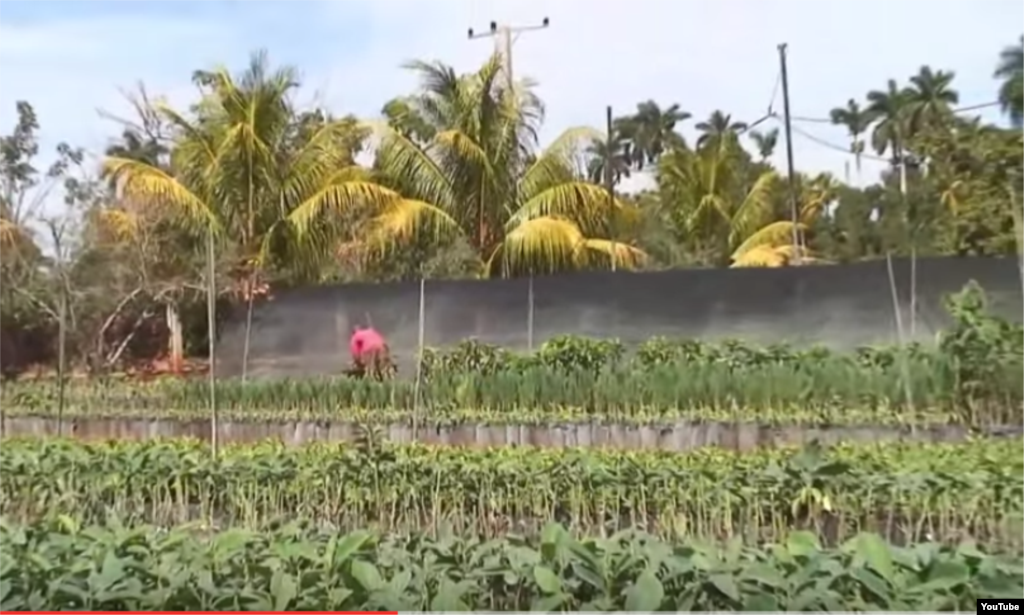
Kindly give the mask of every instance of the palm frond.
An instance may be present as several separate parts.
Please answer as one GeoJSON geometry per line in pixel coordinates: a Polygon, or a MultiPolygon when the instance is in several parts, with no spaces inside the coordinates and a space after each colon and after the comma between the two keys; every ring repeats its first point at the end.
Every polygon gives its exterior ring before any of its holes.
{"type": "Polygon", "coordinates": [[[506,276],[522,273],[546,273],[575,268],[580,264],[581,250],[585,240],[578,226],[570,220],[549,216],[527,220],[505,235],[504,241],[494,251],[488,261],[487,269],[493,272],[497,266],[501,275],[506,276]]]}
{"type": "Polygon", "coordinates": [[[293,226],[300,237],[310,232],[316,222],[331,214],[338,215],[353,211],[381,211],[394,202],[402,198],[399,194],[374,182],[362,180],[335,181],[321,188],[303,202],[297,205],[288,216],[288,220],[293,226]]]}
{"type": "Polygon", "coordinates": [[[740,242],[755,229],[761,226],[771,214],[772,196],[778,177],[774,172],[769,171],[759,176],[748,190],[737,208],[730,215],[730,245],[735,245],[740,242]]]}
{"type": "MultiPolygon", "coordinates": [[[[792,244],[793,229],[794,225],[791,221],[778,221],[769,224],[747,237],[736,249],[731,256],[733,262],[741,259],[749,252],[763,248],[777,248],[792,244]]],[[[807,226],[799,222],[796,226],[799,233],[807,230],[807,226]]]]}
{"type": "Polygon", "coordinates": [[[527,201],[509,217],[505,227],[507,231],[511,231],[530,219],[552,216],[570,220],[588,232],[608,232],[613,226],[615,219],[632,206],[618,199],[613,200],[606,188],[584,181],[574,181],[555,184],[527,201]]]}
{"type": "Polygon", "coordinates": [[[119,192],[128,197],[153,201],[167,208],[169,212],[194,229],[211,230],[215,233],[221,231],[221,224],[214,210],[202,199],[161,169],[132,159],[109,157],[103,163],[103,175],[113,181],[119,192]]]}
{"type": "Polygon", "coordinates": [[[648,262],[649,256],[641,249],[624,242],[618,242],[606,239],[584,239],[582,246],[587,251],[601,255],[600,262],[614,260],[616,268],[629,270],[641,268],[648,262]]]}

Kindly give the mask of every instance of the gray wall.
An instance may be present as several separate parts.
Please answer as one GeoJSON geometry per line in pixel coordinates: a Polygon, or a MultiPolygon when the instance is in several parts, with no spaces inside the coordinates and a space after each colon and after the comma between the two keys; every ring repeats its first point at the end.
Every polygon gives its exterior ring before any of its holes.
{"type": "MultiPolygon", "coordinates": [[[[655,335],[709,339],[731,337],[758,342],[818,343],[839,347],[896,341],[896,327],[887,266],[885,260],[848,265],[774,269],[686,270],[641,273],[601,272],[538,277],[533,281],[533,339],[535,347],[552,336],[563,334],[618,338],[627,343],[639,343],[655,335]]],[[[249,368],[252,377],[338,374],[349,362],[347,343],[351,326],[369,321],[384,334],[406,375],[416,354],[418,332],[419,282],[313,287],[283,291],[254,309],[249,368]]],[[[428,281],[425,285],[425,345],[446,346],[470,337],[512,348],[528,348],[529,283],[528,279],[473,281],[428,281]]],[[[916,339],[929,342],[946,321],[941,299],[973,279],[983,286],[997,314],[1021,320],[1021,276],[1014,259],[934,258],[917,260],[917,299],[916,339]]],[[[218,375],[232,376],[240,374],[244,335],[244,312],[224,326],[218,350],[218,375]]],[[[893,265],[905,331],[909,333],[910,260],[894,260],[893,265]]]]}

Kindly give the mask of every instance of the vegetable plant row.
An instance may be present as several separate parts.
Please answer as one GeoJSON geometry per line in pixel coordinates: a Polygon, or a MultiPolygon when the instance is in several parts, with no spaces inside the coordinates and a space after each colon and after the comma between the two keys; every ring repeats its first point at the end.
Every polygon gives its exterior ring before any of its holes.
{"type": "MultiPolygon", "coordinates": [[[[277,420],[304,415],[320,419],[351,420],[353,415],[391,412],[406,418],[416,408],[432,421],[458,420],[468,415],[526,415],[505,420],[553,422],[573,416],[644,421],[669,418],[735,420],[763,417],[780,422],[954,422],[976,425],[1024,423],[1024,392],[1019,384],[1024,365],[1024,333],[1019,326],[986,315],[980,289],[969,288],[948,303],[953,326],[942,334],[937,347],[867,348],[842,354],[821,348],[799,350],[784,346],[758,348],[737,342],[710,343],[653,339],[628,356],[625,347],[617,341],[567,337],[550,340],[535,354],[519,355],[471,340],[452,350],[428,352],[423,364],[425,381],[418,391],[410,379],[379,383],[342,378],[260,383],[221,382],[218,388],[219,407],[230,413],[277,420]]],[[[63,406],[70,415],[143,416],[203,416],[208,406],[208,391],[205,382],[167,382],[141,386],[116,380],[70,385],[63,406]]],[[[0,397],[4,410],[13,414],[54,414],[59,388],[53,383],[5,385],[0,397]]]]}
{"type": "Polygon", "coordinates": [[[346,529],[373,526],[389,531],[450,530],[488,535],[512,531],[535,534],[544,523],[554,519],[586,533],[640,526],[657,535],[742,536],[752,540],[776,540],[794,527],[809,529],[831,545],[861,531],[874,531],[896,541],[953,540],[967,536],[989,545],[1012,546],[1020,543],[1024,464],[1021,440],[979,441],[953,445],[895,444],[771,450],[740,454],[708,448],[689,453],[510,448],[488,450],[380,444],[369,431],[356,443],[288,448],[274,444],[228,447],[215,459],[203,445],[192,441],[153,441],[92,444],[66,440],[5,440],[0,448],[0,512],[9,519],[32,521],[56,514],[75,514],[88,524],[115,516],[129,523],[149,523],[168,526],[197,520],[218,527],[243,526],[256,528],[285,519],[308,519],[320,526],[346,529]]]}
{"type": "Polygon", "coordinates": [[[782,542],[755,549],[735,539],[722,545],[672,543],[635,531],[578,540],[559,525],[549,524],[535,541],[509,536],[494,540],[383,535],[362,531],[341,534],[314,530],[294,523],[265,533],[233,529],[204,538],[188,527],[168,531],[151,528],[81,527],[76,519],[67,516],[54,523],[24,526],[5,522],[0,528],[4,557],[0,565],[0,606],[3,610],[270,611],[383,610],[414,611],[560,611],[752,610],[761,611],[971,611],[978,597],[1020,597],[1024,591],[1020,559],[987,554],[968,542],[950,548],[927,542],[904,548],[888,544],[876,534],[859,534],[835,549],[824,549],[810,532],[793,532],[782,542]]]}
{"type": "MultiPolygon", "coordinates": [[[[744,371],[741,376],[711,365],[685,367],[665,365],[643,373],[530,371],[525,373],[467,373],[436,376],[422,387],[417,405],[413,382],[397,381],[381,383],[340,378],[257,382],[220,381],[217,390],[218,408],[224,420],[257,421],[319,420],[341,422],[410,423],[416,415],[421,424],[545,424],[592,421],[639,424],[681,421],[752,422],[763,424],[844,425],[900,425],[963,424],[981,427],[1022,422],[1021,406],[1010,392],[967,406],[959,406],[947,395],[942,373],[920,368],[909,393],[915,405],[906,404],[907,390],[896,370],[865,370],[823,362],[800,370],[775,365],[744,371]]],[[[144,385],[77,383],[67,386],[64,418],[87,418],[209,420],[209,386],[201,382],[169,380],[144,385]]],[[[58,416],[58,388],[52,384],[18,383],[4,386],[0,398],[6,416],[58,416]]]]}

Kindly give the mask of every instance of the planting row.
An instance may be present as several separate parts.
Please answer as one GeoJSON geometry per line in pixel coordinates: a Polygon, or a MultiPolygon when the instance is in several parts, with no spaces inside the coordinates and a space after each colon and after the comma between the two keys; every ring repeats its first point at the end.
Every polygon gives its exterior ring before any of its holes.
{"type": "MultiPolygon", "coordinates": [[[[218,408],[239,418],[260,419],[314,418],[340,420],[407,420],[416,407],[430,422],[487,421],[526,423],[586,419],[644,422],[676,419],[825,424],[961,423],[971,425],[1016,424],[1023,422],[1020,376],[1023,367],[992,378],[977,387],[968,404],[957,393],[961,383],[955,371],[939,365],[940,358],[922,358],[903,367],[862,367],[839,358],[824,358],[802,364],[769,364],[739,368],[717,363],[666,363],[641,371],[531,368],[523,371],[437,372],[418,389],[411,381],[378,382],[343,378],[252,382],[222,381],[217,386],[218,408]]],[[[163,380],[141,385],[117,381],[79,381],[67,383],[64,408],[67,416],[201,417],[209,412],[209,388],[204,381],[163,380]]],[[[57,413],[59,389],[53,382],[6,384],[0,392],[0,403],[8,415],[52,415],[57,413]]]]}
{"type": "MultiPolygon", "coordinates": [[[[419,389],[410,381],[379,382],[336,379],[249,382],[223,381],[217,385],[217,405],[224,419],[259,421],[315,420],[383,423],[410,422],[415,412],[426,424],[443,425],[470,423],[546,425],[562,422],[594,421],[639,424],[673,421],[757,422],[762,424],[843,425],[905,425],[946,424],[991,425],[1024,423],[1020,408],[1012,395],[964,406],[946,393],[953,385],[945,380],[944,372],[923,364],[914,367],[911,387],[905,387],[901,370],[857,367],[824,361],[797,369],[779,364],[735,371],[716,365],[664,365],[642,372],[533,370],[529,371],[435,375],[419,389]]],[[[69,383],[65,392],[64,416],[99,416],[103,418],[200,419],[209,418],[209,387],[201,381],[171,381],[142,384],[83,381],[69,383]]],[[[59,406],[57,386],[39,383],[14,383],[0,388],[0,406],[7,415],[55,415],[59,406]]]]}
{"type": "Polygon", "coordinates": [[[293,524],[263,533],[234,529],[205,538],[186,528],[167,531],[150,528],[82,527],[71,517],[50,524],[27,526],[2,524],[0,538],[5,556],[0,564],[0,609],[42,611],[291,611],[376,610],[417,611],[715,611],[970,611],[979,597],[1020,598],[1024,590],[1021,559],[986,554],[970,543],[948,548],[930,542],[909,547],[892,546],[875,534],[860,534],[836,549],[823,549],[812,533],[794,532],[782,543],[754,549],[735,539],[724,545],[675,544],[633,530],[604,538],[576,538],[557,524],[548,525],[536,541],[511,536],[495,540],[382,535],[361,531],[344,534],[319,532],[293,524]]]}
{"type": "Polygon", "coordinates": [[[486,450],[381,444],[371,431],[354,444],[287,448],[274,444],[228,447],[215,459],[201,443],[178,440],[93,444],[64,440],[5,440],[0,448],[0,512],[9,519],[31,521],[54,514],[76,514],[89,524],[116,517],[128,523],[176,524],[196,520],[219,527],[259,527],[284,519],[307,519],[323,527],[347,529],[374,526],[390,531],[449,530],[489,535],[512,531],[535,534],[542,524],[553,519],[588,533],[639,526],[659,535],[742,536],[750,540],[775,540],[794,527],[810,529],[831,545],[861,531],[875,531],[896,542],[971,537],[987,544],[1009,546],[1020,544],[1024,465],[1021,440],[977,441],[956,445],[882,445],[766,450],[744,455],[708,448],[690,453],[619,452],[584,449],[505,448],[486,450]]]}
{"type": "MultiPolygon", "coordinates": [[[[913,345],[900,348],[866,349],[840,354],[819,347],[800,351],[782,345],[759,348],[732,341],[714,345],[693,341],[649,340],[628,357],[624,346],[616,341],[566,337],[549,340],[533,355],[523,356],[470,340],[449,351],[429,351],[422,364],[423,386],[404,381],[380,383],[343,379],[247,384],[222,382],[218,389],[219,406],[228,411],[258,414],[310,414],[320,418],[346,419],[351,412],[387,410],[405,412],[420,408],[435,421],[470,409],[486,413],[566,413],[602,417],[676,418],[742,420],[741,412],[804,422],[850,422],[843,414],[859,414],[856,420],[910,422],[936,418],[973,425],[1014,424],[1024,423],[1024,392],[1019,384],[1024,365],[1024,333],[1020,326],[985,314],[983,293],[973,284],[947,302],[952,323],[932,349],[913,345]]],[[[72,385],[63,393],[52,383],[6,385],[0,393],[3,409],[22,414],[52,414],[58,406],[74,414],[124,414],[137,416],[152,412],[205,412],[209,402],[205,383],[168,383],[137,387],[120,380],[72,385]]]]}

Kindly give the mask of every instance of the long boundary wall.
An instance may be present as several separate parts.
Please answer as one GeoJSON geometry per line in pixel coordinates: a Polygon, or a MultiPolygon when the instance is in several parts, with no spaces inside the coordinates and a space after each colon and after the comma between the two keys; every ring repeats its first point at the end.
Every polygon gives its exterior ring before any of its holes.
{"type": "MultiPolygon", "coordinates": [[[[425,285],[424,333],[426,346],[448,346],[470,337],[516,349],[526,349],[556,335],[569,334],[619,339],[631,345],[655,336],[710,339],[737,338],[758,342],[816,343],[840,347],[896,341],[897,330],[888,265],[884,260],[847,265],[773,269],[688,270],[636,273],[595,272],[536,277],[531,284],[528,279],[469,281],[428,281],[425,285]]],[[[254,309],[248,372],[254,377],[295,377],[339,373],[348,363],[347,337],[353,325],[370,322],[384,334],[405,373],[416,355],[419,326],[420,284],[414,283],[360,284],[301,288],[283,291],[254,309]]],[[[994,311],[1009,318],[1022,319],[1021,274],[1014,259],[974,258],[927,258],[916,262],[916,315],[910,313],[911,261],[905,258],[892,261],[904,332],[920,341],[930,341],[947,320],[941,300],[974,279],[986,290],[994,311]]],[[[240,374],[245,330],[244,312],[238,316],[226,325],[219,343],[218,373],[226,377],[240,374]]]]}

